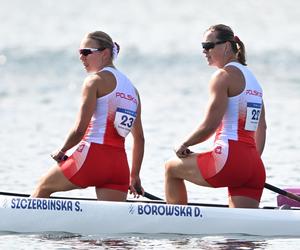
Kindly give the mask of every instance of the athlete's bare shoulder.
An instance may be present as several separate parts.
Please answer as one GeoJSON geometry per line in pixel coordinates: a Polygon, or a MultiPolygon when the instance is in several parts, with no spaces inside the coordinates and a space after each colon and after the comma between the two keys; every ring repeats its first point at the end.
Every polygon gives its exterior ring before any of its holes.
{"type": "Polygon", "coordinates": [[[105,80],[99,75],[97,74],[93,74],[88,76],[87,76],[84,81],[84,85],[88,87],[89,86],[91,86],[99,84],[105,80]]]}

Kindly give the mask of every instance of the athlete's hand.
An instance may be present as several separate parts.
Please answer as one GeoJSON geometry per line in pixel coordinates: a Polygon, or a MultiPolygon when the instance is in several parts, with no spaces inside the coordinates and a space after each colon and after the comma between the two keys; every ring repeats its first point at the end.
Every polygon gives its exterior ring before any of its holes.
{"type": "Polygon", "coordinates": [[[142,186],[141,185],[141,181],[139,176],[133,176],[135,177],[130,177],[130,183],[129,190],[130,194],[133,194],[134,196],[134,198],[139,198],[140,195],[144,196],[144,190],[142,186]]]}
{"type": "Polygon", "coordinates": [[[179,145],[181,146],[175,148],[174,150],[176,154],[179,158],[184,158],[193,153],[189,148],[188,150],[188,147],[183,144],[179,145]]]}
{"type": "Polygon", "coordinates": [[[54,151],[51,155],[52,158],[59,163],[59,162],[64,161],[69,157],[65,154],[66,153],[60,150],[56,150],[58,151],[54,151]]]}

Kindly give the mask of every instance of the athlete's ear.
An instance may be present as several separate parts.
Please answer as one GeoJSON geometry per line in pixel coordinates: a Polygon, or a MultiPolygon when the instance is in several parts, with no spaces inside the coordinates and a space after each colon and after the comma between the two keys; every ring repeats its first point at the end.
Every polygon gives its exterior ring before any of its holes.
{"type": "Polygon", "coordinates": [[[231,45],[229,41],[228,40],[225,44],[225,55],[228,55],[231,51],[231,45]]]}
{"type": "Polygon", "coordinates": [[[103,55],[105,59],[105,60],[110,59],[111,55],[111,51],[107,48],[106,49],[102,51],[103,55]]]}

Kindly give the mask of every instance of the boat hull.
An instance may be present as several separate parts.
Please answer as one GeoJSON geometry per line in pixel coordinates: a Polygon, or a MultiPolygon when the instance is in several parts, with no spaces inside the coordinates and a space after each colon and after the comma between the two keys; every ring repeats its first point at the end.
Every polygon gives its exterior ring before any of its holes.
{"type": "Polygon", "coordinates": [[[158,234],[162,233],[181,234],[201,234],[208,235],[241,234],[269,236],[300,236],[300,210],[255,209],[236,209],[220,207],[206,206],[192,206],[170,205],[159,203],[133,202],[114,202],[57,199],[39,199],[19,197],[0,196],[0,231],[6,231],[23,233],[40,232],[66,232],[85,235],[108,234],[129,234],[133,233],[158,234]]]}

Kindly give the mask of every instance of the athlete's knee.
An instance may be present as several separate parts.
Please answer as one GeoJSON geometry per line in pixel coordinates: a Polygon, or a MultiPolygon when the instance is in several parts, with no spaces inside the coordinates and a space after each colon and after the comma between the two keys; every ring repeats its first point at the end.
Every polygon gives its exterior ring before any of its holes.
{"type": "Polygon", "coordinates": [[[39,197],[47,197],[49,196],[54,192],[49,188],[50,187],[44,184],[39,184],[37,187],[37,192],[39,197]]]}
{"type": "Polygon", "coordinates": [[[42,176],[39,181],[36,189],[38,193],[44,196],[45,194],[46,196],[51,194],[52,192],[53,194],[53,190],[49,184],[47,180],[47,176],[45,175],[46,176],[42,176]]]}
{"type": "Polygon", "coordinates": [[[170,176],[174,175],[174,172],[177,165],[175,160],[174,159],[170,159],[166,161],[165,166],[165,174],[166,176],[170,176]]]}
{"type": "Polygon", "coordinates": [[[38,198],[47,198],[53,193],[50,189],[46,186],[42,184],[38,184],[35,190],[31,196],[31,197],[38,198]]]}

